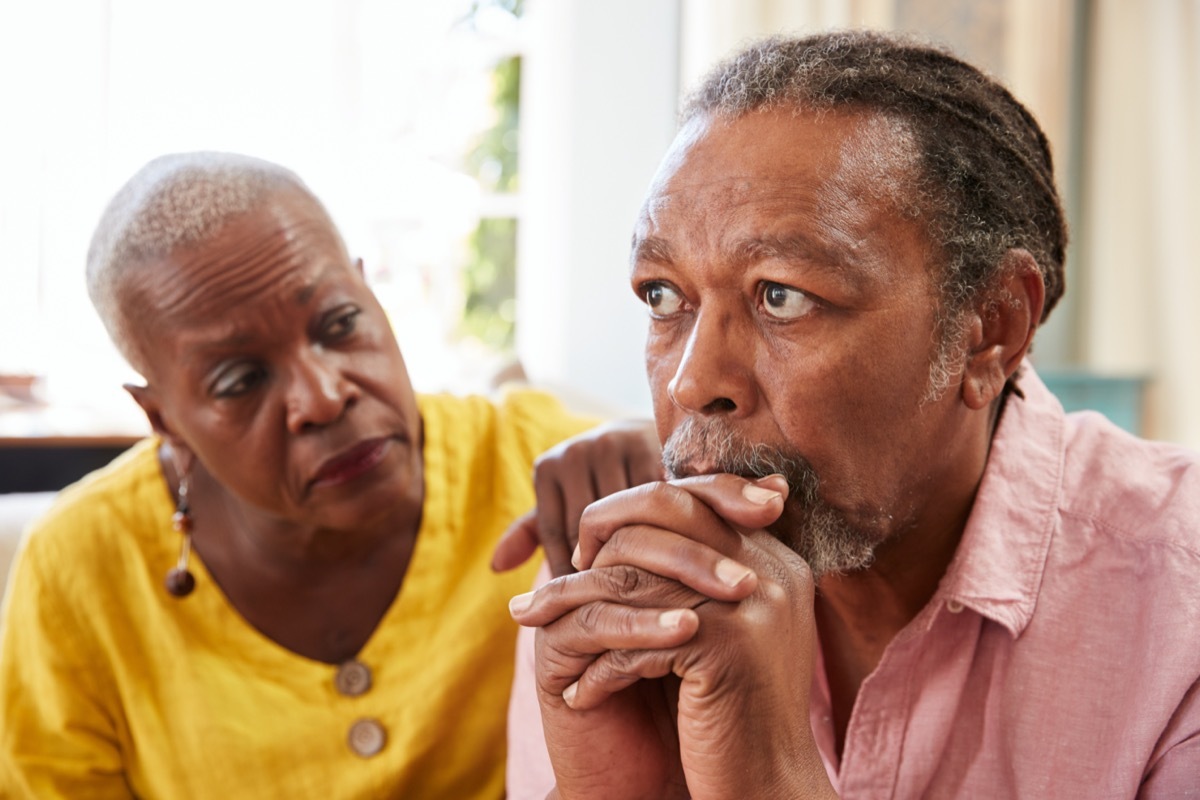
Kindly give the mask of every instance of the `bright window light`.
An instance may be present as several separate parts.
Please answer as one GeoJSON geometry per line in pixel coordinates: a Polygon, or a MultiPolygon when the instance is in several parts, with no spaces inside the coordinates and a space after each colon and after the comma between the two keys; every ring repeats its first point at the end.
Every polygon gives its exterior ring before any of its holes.
{"type": "MultiPolygon", "coordinates": [[[[497,196],[495,159],[468,159],[498,122],[496,64],[521,52],[520,2],[451,0],[209,0],[203,4],[147,0],[72,3],[67,14],[55,3],[8,3],[0,6],[0,98],[6,122],[0,131],[0,344],[0,373],[43,375],[42,397],[57,407],[83,409],[81,425],[123,427],[138,413],[119,385],[133,377],[109,343],[85,295],[84,260],[92,230],[109,197],[143,163],[166,152],[201,149],[232,150],[270,159],[295,170],[327,205],[389,312],[419,390],[483,388],[487,373],[504,362],[504,351],[464,337],[462,323],[471,291],[464,264],[489,262],[472,251],[483,219],[517,219],[516,195],[497,196]]],[[[498,314],[511,314],[511,298],[499,301],[498,314]]]]}

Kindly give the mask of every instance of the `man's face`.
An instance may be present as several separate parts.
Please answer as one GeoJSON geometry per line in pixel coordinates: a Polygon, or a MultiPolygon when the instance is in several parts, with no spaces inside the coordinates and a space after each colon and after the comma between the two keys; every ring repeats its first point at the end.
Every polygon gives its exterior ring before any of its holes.
{"type": "Polygon", "coordinates": [[[812,566],[816,571],[862,567],[876,545],[906,528],[939,523],[938,491],[977,455],[971,448],[967,412],[954,389],[928,401],[931,362],[938,345],[935,329],[936,296],[930,265],[932,251],[920,222],[902,212],[903,183],[912,173],[913,154],[907,143],[878,118],[850,112],[796,113],[785,111],[695,119],[681,133],[654,182],[636,227],[631,284],[652,315],[646,353],[658,432],[667,447],[668,466],[680,475],[719,471],[792,473],[794,502],[776,532],[808,558],[814,556],[804,540],[813,525],[859,541],[812,566]],[[796,496],[802,487],[813,495],[806,501],[796,496]]]}
{"type": "Polygon", "coordinates": [[[298,192],[287,192],[223,227],[213,239],[157,263],[136,267],[122,288],[126,309],[132,301],[144,311],[132,321],[148,363],[148,385],[157,398],[165,426],[193,452],[217,481],[250,505],[276,517],[336,528],[358,527],[394,508],[398,497],[420,492],[420,419],[406,369],[385,314],[346,253],[340,238],[318,206],[298,192]]]}

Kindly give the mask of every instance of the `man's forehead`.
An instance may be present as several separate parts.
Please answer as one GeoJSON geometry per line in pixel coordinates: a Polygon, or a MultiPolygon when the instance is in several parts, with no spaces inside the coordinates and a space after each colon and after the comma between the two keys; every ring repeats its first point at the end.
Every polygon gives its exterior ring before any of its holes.
{"type": "Polygon", "coordinates": [[[721,182],[724,192],[750,192],[766,177],[811,175],[816,178],[830,178],[866,166],[874,178],[890,172],[911,174],[919,149],[910,125],[905,120],[877,111],[852,108],[817,109],[777,108],[731,115],[711,114],[698,116],[688,121],[677,135],[651,183],[648,197],[654,201],[682,182],[692,181],[721,182]]]}
{"type": "Polygon", "coordinates": [[[779,217],[812,213],[814,208],[845,218],[867,211],[866,205],[880,203],[911,218],[919,183],[919,151],[908,123],[878,113],[848,109],[811,111],[780,108],[769,112],[748,112],[736,117],[704,116],[693,119],[681,131],[653,181],[635,225],[634,244],[656,234],[663,223],[724,213],[745,203],[774,208],[779,217]]]}

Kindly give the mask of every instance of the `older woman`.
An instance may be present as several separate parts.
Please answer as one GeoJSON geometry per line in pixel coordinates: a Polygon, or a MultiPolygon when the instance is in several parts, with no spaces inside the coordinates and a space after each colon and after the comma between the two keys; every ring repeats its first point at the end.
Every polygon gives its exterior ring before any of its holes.
{"type": "MultiPolygon", "coordinates": [[[[292,173],[274,165],[237,155],[200,153],[164,157],[148,164],[117,195],[104,213],[88,256],[88,288],[107,329],[146,384],[128,387],[157,434],[66,492],[30,534],[13,575],[0,654],[0,795],[44,797],[502,797],[504,730],[514,637],[505,601],[529,586],[536,563],[500,576],[488,569],[492,549],[505,526],[535,503],[529,472],[538,453],[589,426],[544,394],[522,390],[499,400],[415,395],[386,317],[320,203],[292,173]]],[[[636,434],[627,449],[643,468],[654,456],[636,434]]],[[[619,489],[625,473],[588,484],[619,489]]]]}

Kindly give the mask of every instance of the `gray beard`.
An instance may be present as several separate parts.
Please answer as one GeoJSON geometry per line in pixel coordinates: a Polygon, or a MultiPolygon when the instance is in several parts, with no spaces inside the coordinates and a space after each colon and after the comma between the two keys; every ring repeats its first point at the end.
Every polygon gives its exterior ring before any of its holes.
{"type": "Polygon", "coordinates": [[[851,524],[844,514],[821,499],[818,476],[807,460],[800,454],[762,443],[754,444],[745,441],[720,419],[699,419],[690,416],[670,435],[663,448],[662,459],[668,473],[673,479],[698,474],[696,465],[753,479],[775,474],[783,474],[789,486],[789,495],[781,518],[767,528],[772,534],[806,561],[816,580],[827,574],[862,570],[872,563],[876,547],[883,538],[880,532],[862,529],[851,524]]]}

